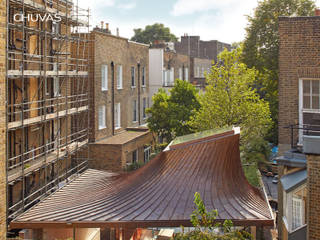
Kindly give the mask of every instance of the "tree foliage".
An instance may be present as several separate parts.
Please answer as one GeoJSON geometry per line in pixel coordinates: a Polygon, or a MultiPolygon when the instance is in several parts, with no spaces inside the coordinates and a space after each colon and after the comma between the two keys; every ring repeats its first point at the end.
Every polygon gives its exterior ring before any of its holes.
{"type": "Polygon", "coordinates": [[[195,87],[191,84],[189,82],[177,79],[175,82],[174,86],[170,91],[170,95],[168,95],[164,89],[159,89],[158,93],[153,96],[153,104],[151,108],[147,109],[147,113],[150,115],[147,121],[149,129],[157,134],[162,137],[166,138],[169,143],[175,136],[180,136],[188,134],[192,132],[192,130],[188,124],[188,122],[193,114],[195,110],[199,109],[200,106],[197,97],[198,93],[195,87]]]}
{"type": "MultiPolygon", "coordinates": [[[[201,131],[211,129],[223,128],[229,126],[240,126],[242,131],[241,138],[243,151],[248,153],[254,151],[253,147],[255,142],[261,141],[265,144],[263,140],[271,124],[269,105],[265,100],[261,99],[253,85],[258,73],[256,70],[248,68],[245,64],[241,62],[242,48],[240,47],[230,52],[226,50],[221,53],[218,57],[218,62],[224,64],[216,64],[212,66],[211,71],[206,77],[208,85],[204,94],[200,95],[199,100],[201,107],[190,120],[189,124],[197,131],[201,131]]],[[[250,156],[248,154],[244,156],[250,156]]]]}
{"type": "Polygon", "coordinates": [[[155,24],[146,26],[145,29],[137,28],[139,29],[134,29],[134,36],[130,39],[133,41],[148,44],[152,43],[156,40],[163,40],[166,42],[177,41],[177,37],[173,34],[171,33],[169,28],[164,26],[164,25],[159,23],[155,23],[155,24]]]}
{"type": "Polygon", "coordinates": [[[246,240],[251,239],[251,235],[244,231],[232,230],[233,224],[231,220],[225,220],[223,224],[215,222],[218,215],[218,211],[216,210],[208,211],[205,206],[200,194],[196,191],[194,201],[196,208],[193,212],[191,216],[191,222],[195,229],[189,232],[184,232],[184,227],[182,232],[175,235],[173,239],[176,240],[246,240]],[[218,233],[213,230],[219,229],[218,228],[222,230],[222,232],[218,233]]]}
{"type": "Polygon", "coordinates": [[[309,16],[314,14],[315,4],[314,0],[264,0],[258,2],[258,5],[252,17],[248,16],[249,25],[246,29],[247,34],[244,42],[243,55],[243,60],[249,68],[256,68],[261,73],[257,77],[256,86],[261,96],[269,102],[272,115],[275,124],[273,131],[275,134],[273,141],[277,142],[277,127],[276,125],[278,117],[278,66],[279,44],[278,21],[278,17],[283,16],[309,16]]]}

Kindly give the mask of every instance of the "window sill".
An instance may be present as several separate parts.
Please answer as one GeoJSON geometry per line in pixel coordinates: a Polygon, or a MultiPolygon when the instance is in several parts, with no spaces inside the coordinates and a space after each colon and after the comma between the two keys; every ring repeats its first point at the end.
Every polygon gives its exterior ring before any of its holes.
{"type": "Polygon", "coordinates": [[[101,89],[102,92],[107,91],[109,90],[107,89],[101,89]]]}
{"type": "Polygon", "coordinates": [[[146,88],[146,85],[143,85],[140,87],[145,88],[146,88]]]}
{"type": "Polygon", "coordinates": [[[117,87],[117,90],[122,90],[124,88],[122,87],[117,87]]]}
{"type": "Polygon", "coordinates": [[[138,121],[132,121],[132,123],[138,123],[138,121]]]}
{"type": "Polygon", "coordinates": [[[106,126],[102,127],[99,127],[98,130],[101,130],[106,129],[106,126]]]}
{"type": "Polygon", "coordinates": [[[120,127],[115,127],[115,130],[117,130],[121,129],[121,125],[120,127]]]}

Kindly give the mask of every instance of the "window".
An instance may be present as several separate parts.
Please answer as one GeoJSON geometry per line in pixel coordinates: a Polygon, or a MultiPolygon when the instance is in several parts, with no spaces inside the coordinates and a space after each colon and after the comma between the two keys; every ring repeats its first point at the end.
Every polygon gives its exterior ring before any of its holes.
{"type": "Polygon", "coordinates": [[[151,153],[151,146],[146,146],[148,147],[144,147],[144,163],[145,163],[149,162],[151,153]]]}
{"type": "Polygon", "coordinates": [[[136,122],[137,120],[137,100],[134,100],[133,103],[133,122],[136,122]]]}
{"type": "Polygon", "coordinates": [[[104,91],[108,90],[108,66],[106,65],[102,65],[101,68],[101,90],[104,91]]]}
{"type": "Polygon", "coordinates": [[[60,34],[60,23],[58,22],[54,22],[53,20],[52,25],[52,33],[56,34],[60,34]]]}
{"type": "Polygon", "coordinates": [[[142,85],[143,87],[146,86],[145,72],[145,67],[142,67],[142,85]]]}
{"type": "Polygon", "coordinates": [[[171,68],[170,71],[170,85],[171,87],[174,83],[174,68],[171,68]]]}
{"type": "Polygon", "coordinates": [[[147,99],[145,98],[143,98],[143,117],[145,120],[146,116],[146,112],[147,104],[147,99]]]}
{"type": "Polygon", "coordinates": [[[294,197],[292,199],[292,230],[294,230],[299,227],[302,226],[303,214],[303,204],[302,199],[301,199],[294,197]]]}
{"type": "Polygon", "coordinates": [[[303,80],[303,108],[306,109],[320,109],[319,98],[320,93],[319,84],[320,80],[303,80]]]}
{"type": "Polygon", "coordinates": [[[138,150],[136,150],[132,152],[132,163],[137,163],[138,159],[138,150]]]}
{"type": "Polygon", "coordinates": [[[183,69],[181,68],[179,68],[179,79],[182,80],[183,80],[183,69]]]}
{"type": "Polygon", "coordinates": [[[53,84],[54,96],[57,97],[61,95],[60,82],[59,77],[54,77],[53,80],[53,84]]]}
{"type": "Polygon", "coordinates": [[[105,106],[101,106],[99,107],[98,118],[99,126],[99,130],[102,129],[106,128],[106,108],[105,106]]]}
{"type": "MultiPolygon", "coordinates": [[[[54,77],[53,80],[53,86],[54,96],[56,97],[61,95],[60,82],[60,81],[59,77],[54,77]]],[[[55,63],[53,65],[53,70],[54,72],[58,72],[58,65],[59,64],[55,63]]]]}
{"type": "Polygon", "coordinates": [[[117,68],[117,89],[122,89],[123,85],[123,76],[122,65],[118,65],[117,68]]]}
{"type": "Polygon", "coordinates": [[[135,67],[131,67],[131,86],[134,87],[136,86],[135,79],[135,67]]]}
{"type": "Polygon", "coordinates": [[[114,113],[115,121],[115,129],[117,129],[121,127],[121,112],[120,103],[116,103],[115,106],[115,115],[114,113]]]}
{"type": "Polygon", "coordinates": [[[184,80],[189,81],[189,69],[187,68],[185,68],[185,73],[184,71],[185,76],[184,80]]]}
{"type": "Polygon", "coordinates": [[[202,67],[201,72],[201,77],[204,77],[204,73],[205,71],[204,67],[202,67]]]}

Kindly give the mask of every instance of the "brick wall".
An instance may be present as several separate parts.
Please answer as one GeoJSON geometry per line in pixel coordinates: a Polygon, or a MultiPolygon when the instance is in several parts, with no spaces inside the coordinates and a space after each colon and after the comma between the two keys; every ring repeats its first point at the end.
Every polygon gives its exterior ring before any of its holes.
{"type": "Polygon", "coordinates": [[[176,42],[175,45],[175,49],[178,53],[188,55],[191,57],[203,58],[212,59],[216,61],[217,59],[217,55],[226,48],[230,50],[231,49],[231,45],[229,44],[220,42],[216,40],[206,41],[200,40],[200,36],[182,36],[181,38],[181,42],[176,42]]]}
{"type": "Polygon", "coordinates": [[[307,204],[308,208],[307,221],[308,226],[307,229],[307,239],[312,240],[316,240],[320,239],[320,182],[320,155],[307,155],[307,169],[308,173],[307,186],[308,192],[307,199],[308,203],[307,204]]]}
{"type": "Polygon", "coordinates": [[[6,239],[6,119],[5,115],[6,111],[6,103],[5,105],[6,97],[6,72],[5,68],[6,64],[5,58],[6,52],[6,1],[0,1],[0,240],[6,239]]]}
{"type": "Polygon", "coordinates": [[[149,69],[148,65],[149,61],[148,46],[128,41],[127,39],[96,31],[93,31],[91,34],[94,41],[92,48],[93,52],[91,56],[91,63],[94,62],[94,67],[90,71],[90,81],[93,85],[92,90],[93,101],[91,106],[92,110],[91,127],[94,132],[92,141],[112,136],[112,79],[111,62],[114,63],[115,76],[114,95],[114,103],[120,103],[121,115],[121,128],[115,130],[115,135],[128,127],[136,127],[139,125],[138,121],[133,122],[133,101],[135,100],[139,102],[138,94],[140,90],[140,104],[138,107],[141,123],[144,124],[145,120],[142,115],[143,103],[143,98],[145,98],[148,104],[149,78],[149,69]],[[103,105],[106,106],[106,128],[99,130],[98,121],[98,108],[103,105]],[[108,65],[108,90],[104,91],[101,90],[101,65],[108,65]],[[117,67],[121,64],[123,73],[123,85],[122,89],[117,89],[117,67]],[[131,85],[131,67],[135,67],[135,71],[136,87],[132,88],[131,85]],[[142,87],[142,68],[145,67],[145,78],[146,84],[142,87]],[[138,62],[140,65],[140,89],[138,86],[138,62]]]}
{"type": "MultiPolygon", "coordinates": [[[[164,66],[163,66],[166,70],[170,65],[170,68],[174,68],[174,80],[179,78],[179,69],[188,68],[189,77],[188,78],[190,81],[190,60],[189,56],[181,54],[178,54],[174,52],[170,51],[165,51],[164,53],[164,57],[163,62],[164,66]]],[[[184,74],[182,71],[183,77],[184,79],[184,74]]]]}
{"type": "MultiPolygon", "coordinates": [[[[279,60],[279,66],[280,70],[279,75],[279,141],[280,147],[287,148],[290,143],[290,133],[289,129],[284,129],[283,127],[291,124],[295,124],[299,123],[299,79],[304,78],[320,78],[319,59],[320,61],[320,31],[319,27],[320,21],[320,17],[279,17],[279,24],[280,45],[279,60]]],[[[296,141],[298,136],[296,131],[294,135],[296,141]]]]}

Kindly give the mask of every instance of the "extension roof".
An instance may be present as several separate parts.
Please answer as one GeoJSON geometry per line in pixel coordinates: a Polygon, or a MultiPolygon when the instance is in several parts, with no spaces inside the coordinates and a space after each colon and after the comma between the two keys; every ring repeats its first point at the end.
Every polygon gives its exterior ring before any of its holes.
{"type": "Polygon", "coordinates": [[[239,136],[233,130],[198,138],[194,138],[171,145],[169,149],[160,154],[143,167],[131,173],[118,175],[108,172],[87,169],[82,175],[36,205],[11,222],[10,228],[34,228],[85,227],[89,228],[100,227],[138,228],[155,227],[170,227],[191,226],[190,216],[195,208],[193,202],[195,192],[199,192],[208,210],[217,209],[219,214],[216,221],[232,220],[235,226],[273,226],[274,222],[270,207],[263,193],[249,184],[244,175],[241,165],[239,147],[239,136]]]}

